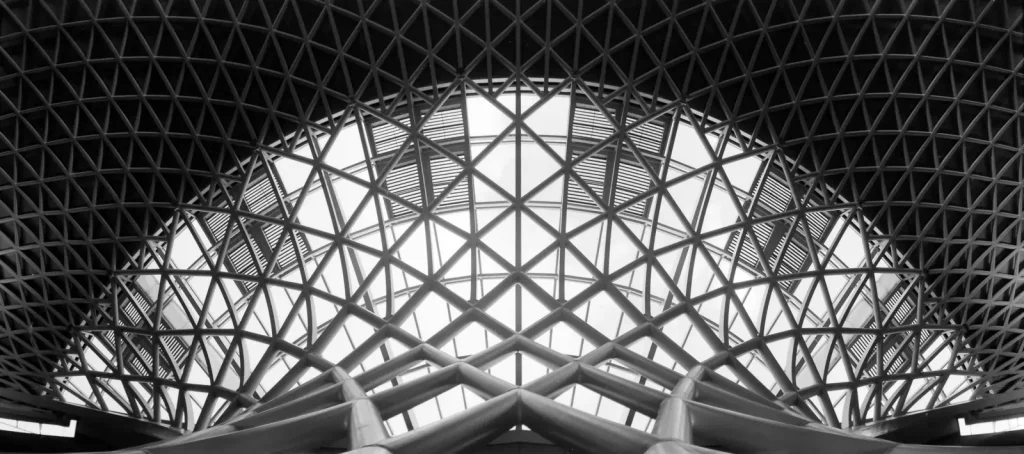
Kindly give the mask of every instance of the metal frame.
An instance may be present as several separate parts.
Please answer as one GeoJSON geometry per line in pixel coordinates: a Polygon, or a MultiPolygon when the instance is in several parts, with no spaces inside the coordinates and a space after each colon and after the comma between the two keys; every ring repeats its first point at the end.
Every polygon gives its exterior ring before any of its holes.
{"type": "MultiPolygon", "coordinates": [[[[99,311],[79,330],[109,344],[92,347],[105,352],[81,367],[88,377],[109,370],[103,377],[154,384],[108,395],[129,401],[123,410],[190,428],[201,428],[254,402],[253,396],[272,397],[294,385],[309,368],[323,370],[333,364],[322,356],[344,336],[354,343],[351,316],[378,330],[341,361],[346,369],[361,368],[371,356],[389,360],[389,338],[411,348],[421,344],[467,346],[459,333],[475,324],[486,330],[486,345],[517,335],[536,341],[550,331],[546,355],[569,360],[590,350],[580,346],[575,354],[551,348],[556,337],[575,335],[582,343],[644,350],[647,359],[671,368],[725,367],[748,387],[768,397],[778,392],[807,415],[834,425],[850,425],[926,403],[924,391],[907,398],[907,352],[935,348],[933,357],[958,339],[958,329],[935,318],[915,319],[919,271],[884,267],[887,251],[874,249],[849,226],[857,214],[855,205],[826,203],[783,181],[791,178],[788,163],[768,148],[747,146],[726,127],[710,127],[684,104],[656,105],[649,111],[616,91],[603,97],[585,84],[569,79],[542,94],[511,79],[493,90],[466,79],[438,94],[393,105],[390,112],[359,102],[340,123],[359,132],[356,142],[340,143],[341,129],[323,137],[312,135],[290,154],[267,153],[244,177],[236,204],[182,209],[176,219],[188,219],[139,259],[144,267],[120,271],[114,311],[99,311]],[[530,126],[530,116],[563,95],[570,98],[567,137],[542,137],[530,126]],[[508,122],[496,136],[479,137],[469,134],[468,98],[482,98],[508,122]],[[535,189],[523,188],[524,144],[536,146],[559,162],[535,189]],[[514,192],[507,190],[481,165],[504,144],[516,146],[514,192]],[[440,297],[451,307],[445,326],[431,333],[420,327],[430,300],[440,297]],[[848,235],[861,242],[863,263],[849,268],[832,257],[848,235]],[[759,172],[750,188],[734,188],[724,167],[742,162],[759,172]],[[715,198],[728,197],[736,220],[719,227],[707,227],[715,198]],[[865,378],[886,377],[886,410],[877,397],[850,392],[865,378]],[[188,240],[205,245],[196,264],[174,263],[175,243],[188,240]],[[327,163],[334,149],[364,154],[363,162],[342,170],[327,163]],[[487,202],[493,217],[476,225],[475,192],[496,192],[499,200],[487,202]],[[507,260],[494,233],[515,221],[514,260],[507,260]],[[672,141],[682,128],[695,128],[696,138],[719,136],[684,150],[672,141]],[[702,190],[694,208],[685,208],[677,188],[691,179],[702,190]],[[508,292],[515,292],[515,312],[504,318],[490,312],[508,292]],[[324,206],[333,225],[311,225],[305,206],[324,206]],[[540,98],[531,108],[513,113],[502,104],[534,93],[540,98]],[[418,261],[403,251],[424,231],[425,253],[418,261]],[[207,392],[197,414],[189,414],[185,393],[207,392]],[[135,344],[156,322],[155,314],[162,314],[149,351],[135,344]],[[287,357],[298,362],[282,377],[264,378],[287,357]],[[161,388],[178,391],[158,402],[138,393],[161,388]],[[546,186],[561,191],[555,204],[535,200],[546,186]],[[828,290],[825,277],[852,274],[839,289],[828,290]],[[872,339],[879,323],[886,327],[881,338],[900,336],[902,345],[872,339]],[[445,112],[462,112],[441,129],[430,125],[445,112]],[[679,160],[703,153],[708,164],[696,169],[679,160]],[[341,183],[365,190],[344,204],[341,183]],[[262,356],[243,349],[243,340],[268,345],[262,356]],[[547,240],[526,239],[524,228],[530,221],[547,240]],[[283,177],[289,161],[301,162],[305,173],[283,177]],[[610,332],[590,326],[615,311],[610,332]],[[879,272],[902,277],[881,291],[879,272]],[[318,301],[340,307],[323,319],[318,301]],[[724,235],[729,239],[724,249],[703,238],[724,235]],[[546,256],[558,261],[549,273],[538,269],[546,256]],[[634,252],[611,261],[612,250],[625,246],[634,252]],[[354,228],[365,215],[376,219],[377,226],[354,228]],[[210,385],[188,378],[199,366],[210,385]],[[839,367],[852,379],[824,379],[839,367]],[[471,216],[468,224],[458,225],[450,219],[461,213],[471,216]],[[760,285],[768,292],[754,298],[746,289],[760,285]],[[542,318],[531,325],[521,321],[530,311],[542,318]],[[695,359],[697,344],[706,345],[706,359],[695,359]],[[924,331],[912,348],[907,332],[924,331]],[[747,370],[754,361],[764,369],[759,377],[747,370]],[[525,309],[528,296],[546,309],[525,309]],[[835,409],[835,399],[850,399],[846,409],[835,409]],[[254,315],[266,305],[278,315],[254,315]],[[568,215],[583,216],[583,222],[565,223],[568,215]],[[114,355],[118,332],[125,346],[114,355]],[[774,347],[792,339],[792,351],[774,347]],[[598,228],[597,241],[581,239],[598,228]],[[569,279],[581,288],[568,294],[569,279]],[[451,271],[469,259],[468,270],[451,271]],[[461,292],[448,286],[469,282],[461,292]],[[212,342],[210,335],[226,337],[223,343],[212,342]],[[294,292],[283,303],[281,289],[294,292]],[[555,208],[561,216],[540,214],[555,208]]],[[[932,366],[926,373],[938,376],[961,371],[955,364],[932,366]]],[[[963,390],[932,389],[940,405],[963,390]]],[[[640,383],[652,379],[632,367],[618,367],[640,383]]],[[[406,415],[409,430],[417,425],[406,415]]]]}
{"type": "MultiPolygon", "coordinates": [[[[228,421],[244,408],[282,395],[311,371],[336,367],[323,356],[325,343],[359,322],[375,330],[337,364],[350,374],[377,354],[386,365],[399,358],[392,341],[408,349],[443,345],[473,323],[520,349],[560,322],[600,350],[621,351],[644,336],[655,346],[630,365],[638,385],[649,382],[659,348],[684,370],[724,368],[755,393],[833,426],[853,426],[1016,388],[1020,380],[1016,273],[1019,269],[1019,150],[1020,9],[1010,2],[967,4],[735,2],[721,5],[654,2],[567,5],[557,2],[459,5],[309,2],[61,2],[10,0],[0,2],[0,178],[4,183],[4,315],[0,383],[14,389],[80,401],[191,429],[228,421]],[[573,299],[551,294],[533,284],[530,257],[501,260],[485,239],[487,224],[460,229],[441,215],[458,196],[474,214],[475,192],[486,188],[509,201],[502,217],[538,221],[522,188],[503,188],[465,159],[472,135],[436,136],[430,121],[472,95],[486,97],[513,121],[500,140],[546,142],[530,132],[529,109],[501,107],[497,95],[520,91],[546,98],[567,94],[606,122],[605,136],[551,154],[564,162],[562,200],[577,200],[599,215],[588,226],[622,231],[643,259],[617,270],[591,262],[589,287],[573,299]],[[445,288],[444,275],[455,263],[417,269],[393,257],[410,236],[373,248],[354,241],[346,213],[332,213],[334,249],[315,251],[310,239],[326,235],[296,221],[311,188],[341,179],[368,190],[354,214],[372,212],[381,227],[406,212],[427,230],[445,228],[465,242],[455,255],[490,256],[506,273],[498,287],[463,297],[445,288]],[[676,213],[688,238],[699,238],[714,186],[722,184],[738,214],[730,266],[722,268],[704,240],[681,241],[671,246],[710,263],[721,292],[699,294],[675,284],[694,273],[650,258],[655,247],[623,224],[629,216],[666,210],[676,213]],[[788,294],[785,281],[804,278],[823,286],[830,273],[858,273],[858,291],[873,295],[870,324],[847,326],[830,294],[822,320],[806,325],[809,298],[788,294]],[[650,159],[668,155],[669,133],[655,150],[636,135],[648,124],[674,129],[683,121],[695,128],[712,163],[672,179],[650,159]],[[291,310],[266,334],[244,329],[258,305],[238,305],[227,328],[209,321],[211,308],[233,291],[270,298],[268,285],[298,291],[291,310]],[[749,262],[781,305],[792,330],[770,333],[744,311],[734,278],[746,246],[753,245],[749,262]],[[369,181],[325,165],[320,137],[333,141],[348,124],[359,129],[369,181]],[[866,261],[862,268],[829,271],[836,244],[823,244],[817,217],[860,233],[866,261]],[[533,326],[503,323],[484,311],[505,290],[536,298],[552,312],[533,326]],[[401,327],[432,291],[463,314],[428,338],[401,327]],[[635,327],[608,337],[572,311],[602,291],[635,327]],[[214,272],[180,270],[165,261],[181,228],[215,241],[203,253],[214,272]],[[316,287],[326,268],[305,266],[330,255],[374,258],[345,274],[343,296],[316,287]],[[749,155],[766,161],[755,191],[738,195],[724,166],[749,155]],[[637,268],[666,281],[671,297],[659,299],[645,282],[637,306],[615,279],[637,268]],[[684,317],[714,354],[699,362],[661,328],[684,317]],[[283,161],[305,162],[314,170],[296,197],[282,190],[274,169],[283,161]],[[667,189],[697,175],[708,175],[692,220],[667,189]],[[839,363],[851,378],[835,381],[815,370],[815,342],[828,343],[828,367],[839,363]],[[399,273],[423,283],[402,308],[392,307],[399,273]],[[169,301],[195,301],[198,318],[185,324],[169,319],[169,301]],[[376,125],[398,130],[401,151],[377,150],[376,125]],[[337,306],[337,317],[312,324],[312,297],[337,306]],[[214,282],[203,295],[188,295],[181,281],[206,276],[214,282]],[[379,314],[368,289],[379,275],[385,280],[384,309],[379,314]],[[296,363],[272,385],[261,381],[284,356],[296,363]],[[714,320],[699,312],[700,304],[721,295],[726,302],[714,320]],[[779,186],[788,191],[776,213],[758,213],[779,186]],[[754,335],[737,341],[728,320],[736,312],[754,335]],[[411,193],[400,192],[389,176],[410,168],[411,193]],[[455,165],[453,179],[434,177],[433,158],[455,165]],[[608,156],[600,179],[583,172],[597,155],[608,156]],[[756,356],[775,380],[767,384],[748,370],[756,356]],[[268,345],[266,352],[248,359],[239,353],[249,341],[268,345]],[[792,351],[779,356],[770,343],[793,338],[792,351]],[[283,270],[288,263],[298,267],[298,281],[280,280],[283,270]],[[304,325],[300,342],[283,338],[293,324],[304,325]],[[188,407],[189,392],[204,396],[195,415],[188,407]],[[739,158],[720,155],[726,142],[743,150],[739,158]],[[195,366],[210,378],[207,384],[188,380],[195,366]],[[878,282],[889,273],[901,279],[889,290],[878,282]],[[113,358],[90,359],[89,349],[109,350],[113,358]],[[86,389],[67,384],[65,378],[86,376],[86,389]],[[928,364],[947,348],[950,358],[940,366],[928,364]],[[797,384],[799,371],[810,371],[810,384],[797,384]],[[805,259],[791,267],[778,258],[801,256],[805,259]],[[832,401],[847,390],[847,409],[832,401]],[[296,153],[305,145],[313,150],[306,160],[296,153]],[[629,193],[638,176],[650,182],[629,193]]],[[[550,231],[557,256],[587,257],[570,242],[578,232],[561,226],[550,231]]],[[[552,370],[585,362],[547,347],[530,351],[552,370]]],[[[598,362],[589,378],[609,381],[611,365],[598,362]]]]}
{"type": "MultiPolygon", "coordinates": [[[[448,357],[452,364],[424,377],[367,398],[358,382],[336,367],[286,394],[256,406],[216,427],[168,441],[157,442],[126,452],[156,454],[203,452],[343,452],[377,454],[461,452],[482,446],[520,423],[565,449],[596,453],[694,454],[698,453],[770,451],[800,453],[819,452],[823,445],[836,452],[874,452],[897,453],[928,452],[1016,452],[1020,448],[948,447],[902,444],[858,435],[815,423],[741,387],[700,365],[681,378],[670,395],[662,395],[644,404],[644,388],[601,388],[599,392],[655,413],[658,421],[652,433],[636,430],[554,402],[548,396],[554,388],[587,381],[586,373],[563,373],[564,368],[551,375],[560,378],[518,388],[468,364],[448,357]],[[485,403],[434,424],[428,425],[395,437],[387,437],[383,419],[458,384],[468,385],[487,399],[485,403]]],[[[439,361],[447,355],[438,350],[427,348],[422,353],[439,361]]],[[[576,371],[586,371],[585,366],[576,366],[576,371]]]]}

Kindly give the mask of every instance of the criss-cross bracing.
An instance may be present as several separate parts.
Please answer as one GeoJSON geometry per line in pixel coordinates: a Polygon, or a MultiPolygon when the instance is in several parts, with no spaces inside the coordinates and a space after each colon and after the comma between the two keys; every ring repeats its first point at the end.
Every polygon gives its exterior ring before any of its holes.
{"type": "MultiPolygon", "coordinates": [[[[198,429],[233,415],[247,399],[273,397],[336,363],[352,373],[365,373],[424,343],[455,358],[475,362],[483,370],[519,387],[578,360],[611,378],[625,379],[664,394],[673,386],[648,377],[643,367],[662,367],[680,374],[701,363],[768,397],[778,396],[818,421],[848,426],[969,398],[974,376],[953,361],[964,339],[956,326],[921,307],[921,272],[893,265],[887,250],[866,239],[864,213],[833,194],[793,182],[793,164],[771,147],[754,144],[729,126],[712,124],[683,103],[665,103],[624,93],[604,93],[575,79],[548,85],[513,80],[488,88],[464,79],[440,92],[408,91],[380,105],[357,103],[339,115],[336,130],[323,133],[310,129],[262,150],[236,184],[217,186],[209,204],[179,209],[166,239],[150,241],[137,267],[117,272],[114,304],[95,310],[79,329],[87,337],[78,360],[68,364],[64,398],[198,429]],[[631,366],[613,352],[628,352],[647,366],[631,366]],[[516,342],[534,345],[529,353],[506,348],[516,342]]],[[[559,391],[557,401],[639,429],[651,430],[650,416],[578,386],[559,391]]],[[[482,402],[474,393],[455,388],[387,422],[391,433],[400,433],[482,402]]],[[[368,392],[399,386],[436,370],[440,364],[420,360],[368,392]]]]}
{"type": "MultiPolygon", "coordinates": [[[[194,452],[312,452],[366,454],[384,454],[468,452],[506,452],[523,449],[531,452],[576,453],[712,454],[730,452],[756,452],[817,453],[826,445],[832,452],[904,454],[927,452],[955,454],[1014,453],[1020,448],[980,448],[903,444],[859,435],[822,425],[764,398],[699,365],[680,378],[669,395],[654,396],[649,388],[627,381],[606,380],[590,366],[570,363],[542,379],[518,388],[459,360],[413,382],[368,396],[361,385],[370,382],[351,378],[339,367],[332,368],[282,396],[264,401],[211,429],[145,445],[138,450],[120,451],[135,454],[186,454],[194,452]],[[473,387],[487,401],[438,422],[390,437],[382,419],[406,410],[415,402],[439,389],[458,385],[473,387]],[[595,387],[622,404],[636,407],[658,419],[651,431],[640,431],[558,403],[543,397],[568,383],[577,383],[595,387]],[[489,440],[515,433],[516,437],[495,443],[494,450],[474,450],[489,440]]],[[[424,346],[419,352],[435,360],[454,359],[434,347],[424,346]]]]}
{"type": "Polygon", "coordinates": [[[381,422],[392,436],[491,403],[496,394],[443,374],[483,374],[508,385],[640,432],[656,432],[656,407],[693,370],[707,371],[801,417],[836,427],[857,427],[921,410],[1012,394],[1022,385],[1019,289],[1021,226],[1021,7],[1013,2],[759,1],[518,2],[126,1],[1,0],[0,10],[0,385],[11,389],[194,430],[227,423],[259,402],[270,402],[330,369],[350,375],[367,395],[416,396],[381,422]],[[623,398],[618,388],[642,394],[648,403],[623,398]]]}

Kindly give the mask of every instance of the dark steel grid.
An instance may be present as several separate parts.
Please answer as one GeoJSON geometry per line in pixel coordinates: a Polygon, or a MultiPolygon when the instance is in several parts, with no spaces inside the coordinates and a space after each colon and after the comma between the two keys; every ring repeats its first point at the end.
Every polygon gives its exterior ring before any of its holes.
{"type": "MultiPolygon", "coordinates": [[[[95,298],[119,305],[108,279],[114,269],[141,269],[138,253],[184,201],[209,208],[248,184],[258,165],[250,150],[283,140],[287,143],[297,125],[327,133],[339,127],[331,113],[366,104],[390,105],[387,95],[466,76],[501,87],[502,75],[526,75],[550,86],[570,75],[638,100],[644,92],[685,102],[723,128],[733,127],[781,151],[788,161],[787,179],[864,209],[857,226],[898,261],[893,266],[923,270],[921,320],[933,315],[965,330],[950,370],[963,368],[983,375],[975,394],[1012,387],[1017,380],[1015,287],[1019,174],[1018,75],[1020,36],[1010,32],[1020,21],[1019,8],[1010,3],[901,3],[795,5],[789,2],[694,5],[651,3],[612,5],[554,3],[398,6],[358,3],[354,10],[305,2],[166,4],[8,2],[3,3],[3,92],[7,169],[10,242],[4,321],[10,325],[4,375],[10,386],[38,392],[40,382],[58,386],[52,368],[65,354],[67,327],[80,324],[95,298]]],[[[233,390],[209,388],[233,400],[233,390]]],[[[150,382],[158,382],[159,367],[152,367],[150,382]]],[[[945,381],[941,377],[927,385],[938,389],[945,381]]],[[[919,343],[902,341],[912,352],[919,343]]],[[[922,378],[916,370],[902,378],[922,378]]]]}

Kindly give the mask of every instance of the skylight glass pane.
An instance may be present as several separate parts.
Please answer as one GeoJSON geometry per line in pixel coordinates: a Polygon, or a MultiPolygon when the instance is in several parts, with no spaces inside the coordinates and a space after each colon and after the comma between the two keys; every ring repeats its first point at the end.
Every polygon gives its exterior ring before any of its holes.
{"type": "MultiPolygon", "coordinates": [[[[184,210],[167,259],[157,252],[126,275],[111,314],[95,322],[104,341],[81,351],[85,370],[150,377],[152,368],[165,382],[195,385],[180,402],[171,400],[163,418],[191,427],[207,402],[228,402],[201,391],[212,385],[248,391],[251,399],[309,380],[327,364],[341,364],[355,377],[424,343],[456,362],[474,357],[517,333],[564,362],[575,361],[640,327],[660,331],[658,338],[635,336],[625,345],[640,356],[682,374],[692,361],[703,362],[746,387],[762,386],[777,395],[796,387],[830,387],[813,401],[819,410],[850,398],[842,389],[879,376],[892,386],[858,389],[859,402],[917,391],[921,384],[905,378],[913,363],[905,352],[892,351],[881,371],[872,362],[879,349],[892,349],[915,324],[920,290],[879,244],[866,249],[861,212],[847,206],[840,208],[790,177],[792,164],[735,139],[735,132],[689,121],[695,113],[682,106],[654,112],[617,100],[599,106],[583,95],[530,93],[525,86],[510,86],[501,94],[457,93],[436,110],[417,104],[400,106],[387,122],[370,111],[287,152],[266,154],[269,167],[254,173],[238,207],[233,194],[184,210]],[[148,327],[156,319],[161,330],[221,330],[216,333],[165,336],[154,359],[151,347],[125,350],[124,358],[114,358],[114,325],[148,327]],[[735,358],[749,375],[720,366],[723,355],[735,358]],[[512,127],[517,110],[532,114],[520,121],[536,135],[512,127]],[[890,334],[880,342],[869,332],[881,323],[890,334]],[[236,351],[229,351],[233,337],[245,334],[236,351]],[[837,324],[859,330],[827,332],[837,324]],[[396,124],[421,131],[419,138],[396,124]],[[198,260],[206,252],[214,263],[198,260]]],[[[387,421],[388,430],[397,434],[480,403],[478,396],[457,387],[387,421]]],[[[559,395],[559,401],[603,418],[649,430],[650,419],[585,387],[578,386],[559,395]]],[[[508,351],[485,369],[492,377],[517,386],[535,381],[552,370],[543,355],[508,351]]],[[[946,334],[933,334],[921,342],[928,353],[918,366],[927,371],[948,370],[956,348],[946,334]]],[[[92,379],[71,367],[64,397],[98,406],[92,379]]],[[[966,399],[973,382],[952,380],[908,404],[966,399]]],[[[604,372],[668,393],[626,365],[604,364],[604,372]]],[[[377,392],[438,370],[437,365],[417,366],[370,392],[377,392]]],[[[113,386],[112,402],[148,392],[145,388],[113,386]]],[[[867,407],[853,410],[860,421],[874,417],[867,407]]],[[[240,411],[230,404],[215,411],[240,411]]]]}

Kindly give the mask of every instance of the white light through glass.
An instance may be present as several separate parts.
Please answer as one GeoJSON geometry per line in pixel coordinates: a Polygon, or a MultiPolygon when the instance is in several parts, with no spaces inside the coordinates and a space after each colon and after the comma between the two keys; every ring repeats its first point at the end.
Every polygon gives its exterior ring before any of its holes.
{"type": "Polygon", "coordinates": [[[984,421],[971,424],[967,424],[964,418],[958,418],[958,424],[961,436],[980,435],[1013,431],[1024,429],[1024,417],[1012,417],[1010,418],[1005,418],[993,421],[984,421]]]}
{"type": "Polygon", "coordinates": [[[76,432],[77,420],[71,420],[67,426],[55,424],[33,422],[6,418],[0,418],[0,431],[14,432],[19,433],[67,438],[73,438],[76,432]]]}
{"type": "MultiPolygon", "coordinates": [[[[595,104],[578,92],[543,96],[510,90],[501,95],[456,94],[439,106],[401,105],[388,113],[366,107],[346,114],[344,128],[299,132],[293,142],[260,150],[258,171],[221,190],[222,202],[178,211],[176,232],[146,251],[141,267],[118,277],[118,307],[95,321],[95,336],[70,365],[60,392],[69,401],[160,420],[189,428],[211,424],[231,406],[229,390],[243,390],[257,400],[278,386],[287,389],[318,373],[308,358],[349,365],[354,377],[411,348],[410,339],[433,344],[455,358],[465,359],[518,332],[567,358],[578,358],[649,323],[686,353],[668,352],[646,335],[623,346],[681,374],[680,354],[708,363],[740,383],[748,376],[775,395],[807,389],[806,402],[822,421],[848,425],[891,414],[912,411],[969,398],[970,376],[948,374],[956,333],[943,327],[921,330],[926,351],[914,352],[904,342],[916,323],[921,282],[890,265],[887,248],[862,236],[862,214],[804,181],[794,181],[787,159],[755,144],[728,125],[707,125],[686,107],[613,102],[595,104]],[[386,325],[411,336],[387,339],[369,352],[358,349],[386,325]],[[116,336],[110,326],[147,328],[116,336]],[[911,380],[898,377],[910,367],[925,373],[911,380]],[[156,311],[161,314],[157,331],[173,334],[150,336],[156,311]],[[117,385],[117,374],[141,377],[117,385]],[[735,362],[714,362],[723,354],[735,356],[735,362]]],[[[482,402],[471,390],[457,387],[387,422],[392,433],[401,433],[482,402]]],[[[578,384],[564,391],[556,401],[649,431],[651,420],[578,384]]],[[[549,372],[540,360],[515,353],[491,365],[486,372],[520,386],[549,372]]],[[[600,364],[601,370],[666,391],[625,365],[613,359],[600,364]]],[[[368,394],[429,374],[437,366],[424,362],[368,394]]]]}

